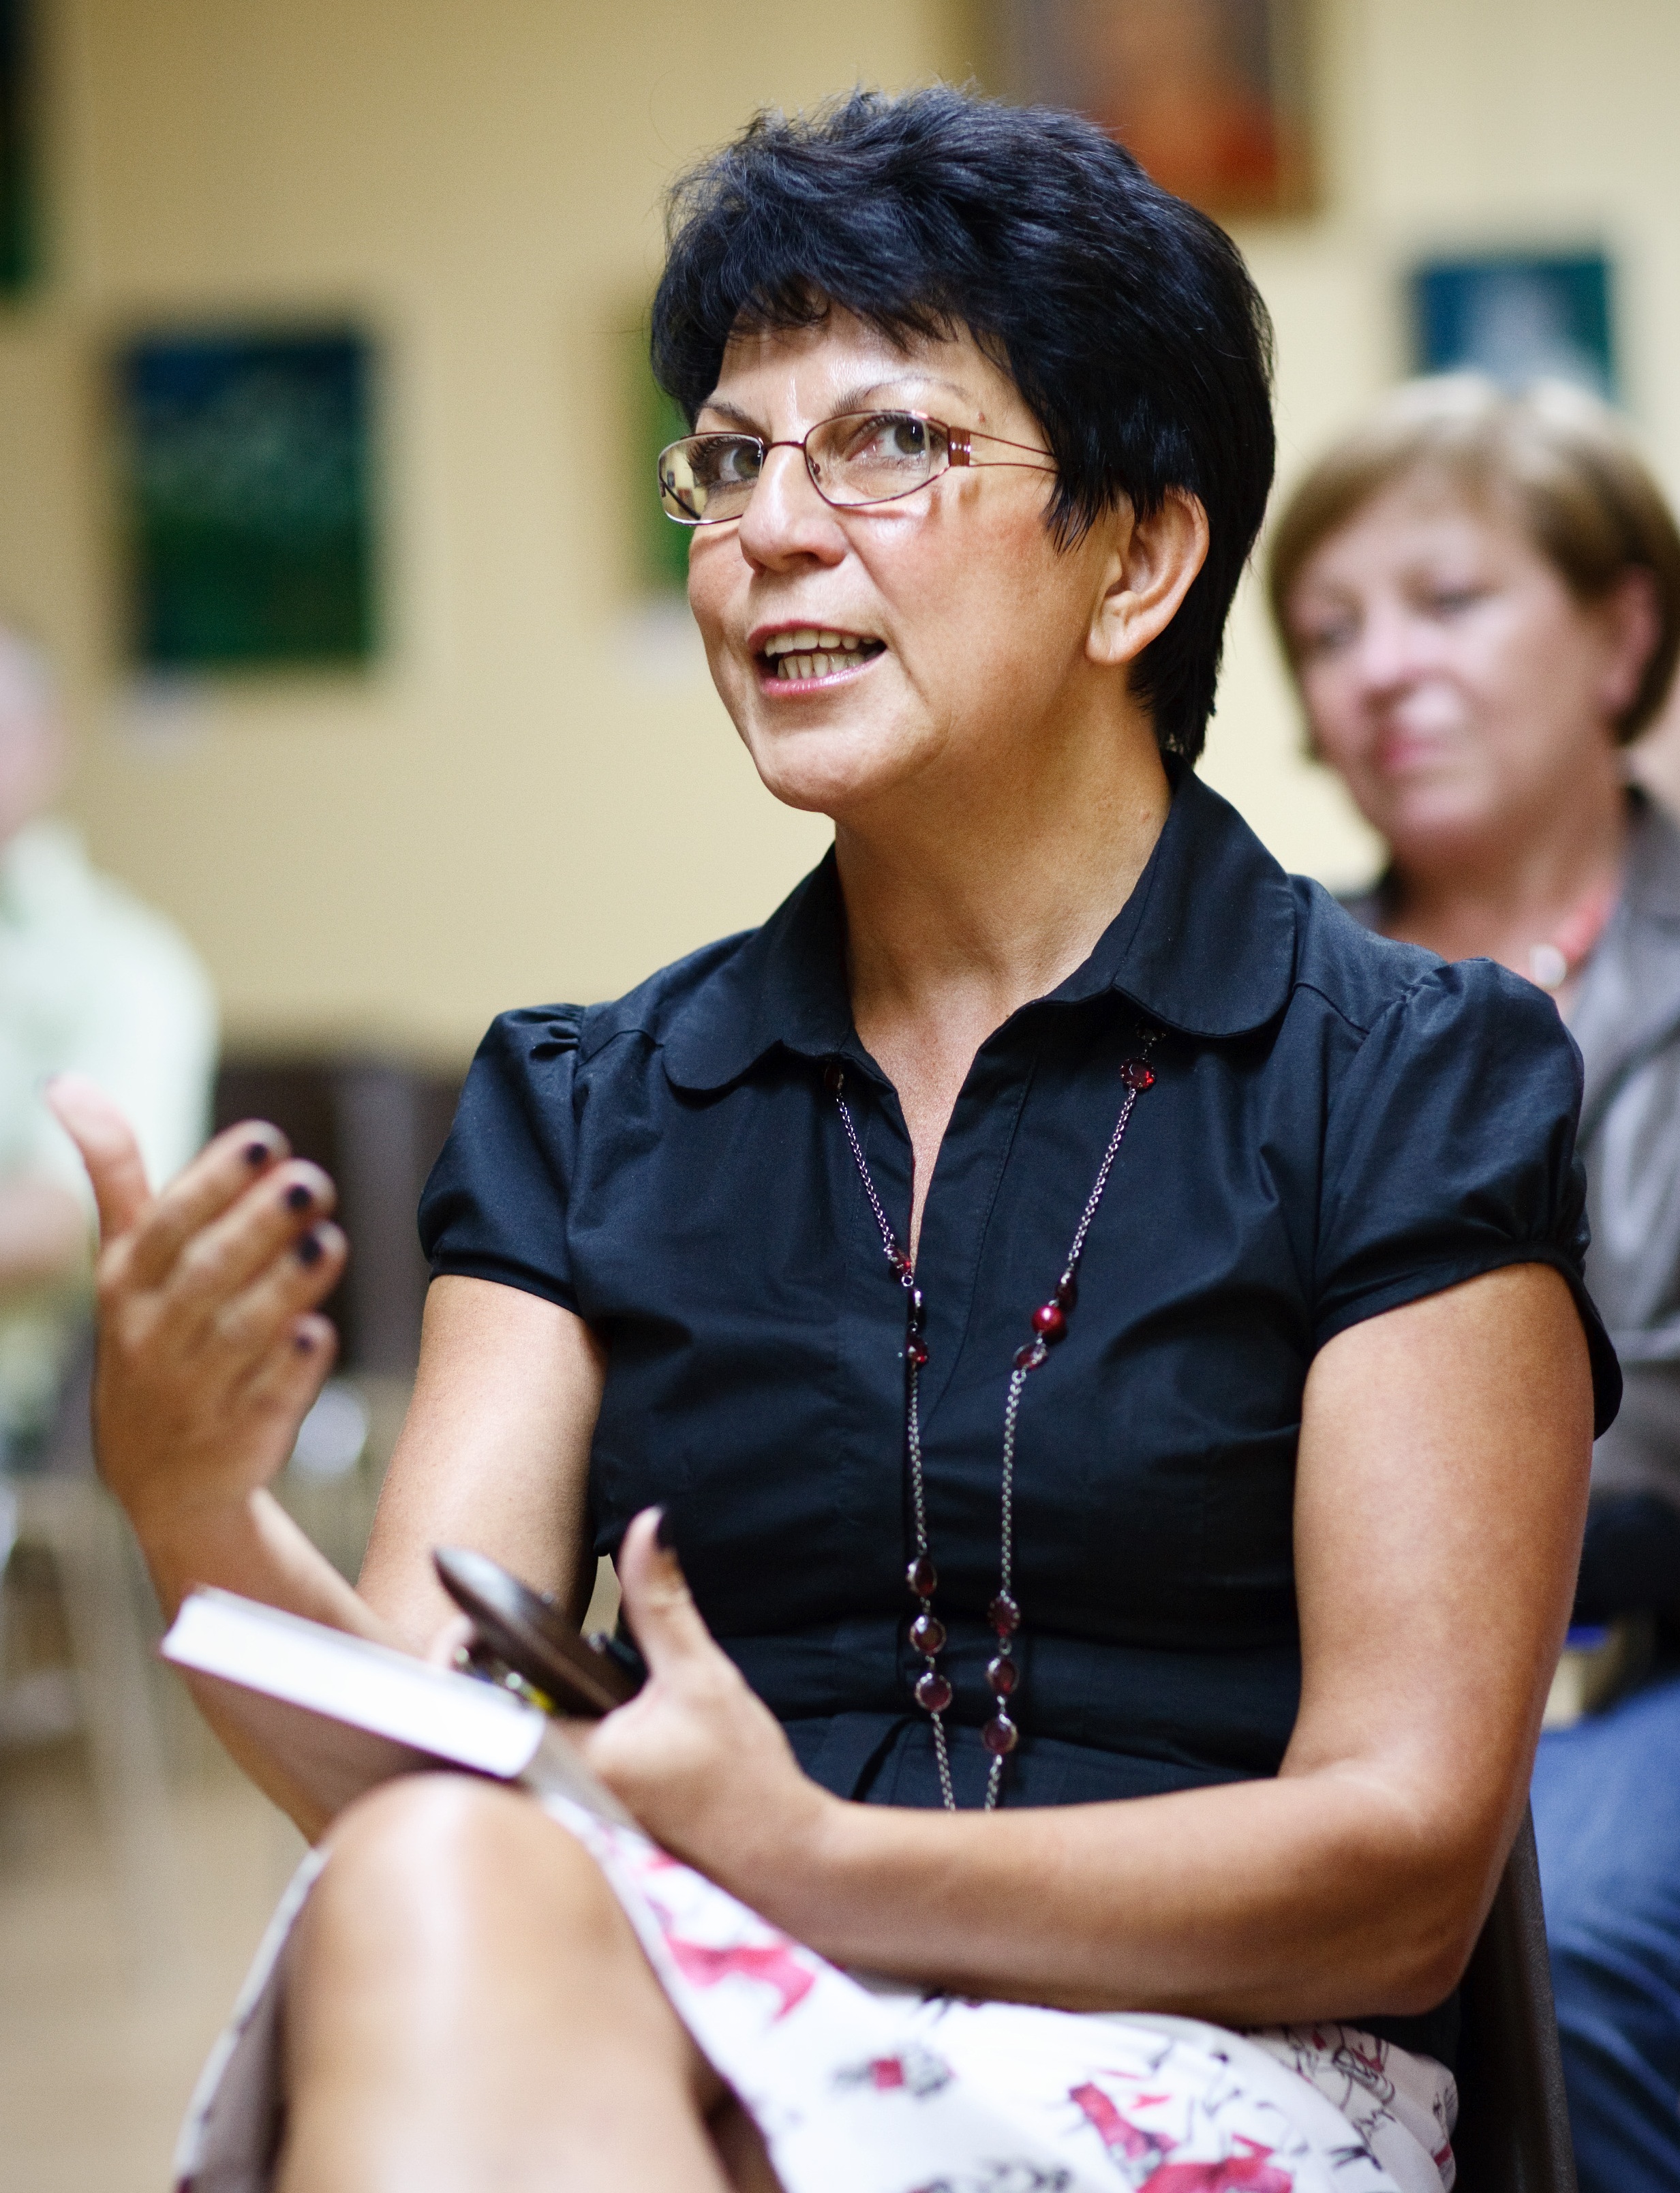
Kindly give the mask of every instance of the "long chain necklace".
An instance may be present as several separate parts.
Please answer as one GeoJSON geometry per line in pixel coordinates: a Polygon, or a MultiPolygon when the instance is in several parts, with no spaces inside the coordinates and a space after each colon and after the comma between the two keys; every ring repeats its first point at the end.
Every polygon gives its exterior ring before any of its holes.
{"type": "MultiPolygon", "coordinates": [[[[992,1810],[998,1801],[1005,1761],[1019,1743],[1019,1726],[1008,1709],[1019,1690],[1021,1671],[1013,1649],[1022,1617],[1014,1590],[1014,1480],[1019,1411],[1025,1383],[1065,1337],[1077,1303],[1078,1263],[1138,1096],[1156,1079],[1147,1059],[1159,1034],[1151,1030],[1118,1070],[1126,1093],[1061,1272],[1049,1300],[1031,1313],[1030,1338],[1015,1351],[1004,1405],[1001,1466],[999,1586],[987,1609],[997,1649],[986,1670],[994,1709],[980,1732],[990,1761],[983,1809],[992,1810]]],[[[919,1412],[919,1377],[929,1359],[925,1297],[916,1281],[913,1261],[897,1240],[871,1174],[844,1092],[845,1074],[838,1061],[831,1061],[824,1071],[892,1270],[906,1295],[905,1441],[910,1484],[913,1553],[906,1572],[908,1589],[919,1606],[908,1630],[910,1644],[925,1662],[912,1693],[931,1719],[940,1785],[946,1810],[957,1811],[944,1716],[954,1697],[951,1682],[937,1663],[948,1635],[934,1606],[939,1577],[930,1554],[919,1412]]]]}

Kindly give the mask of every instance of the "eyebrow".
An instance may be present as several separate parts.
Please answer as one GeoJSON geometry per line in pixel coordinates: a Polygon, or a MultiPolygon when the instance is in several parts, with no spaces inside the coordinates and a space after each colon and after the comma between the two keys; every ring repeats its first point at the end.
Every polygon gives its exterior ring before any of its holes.
{"type": "MultiPolygon", "coordinates": [[[[843,415],[854,410],[868,409],[883,394],[906,381],[946,390],[973,406],[973,392],[961,384],[938,375],[913,371],[900,375],[853,386],[837,398],[832,416],[843,415]]],[[[707,398],[700,408],[701,411],[716,413],[739,425],[746,432],[757,434],[757,427],[751,414],[734,404],[714,396],[707,398]]]]}

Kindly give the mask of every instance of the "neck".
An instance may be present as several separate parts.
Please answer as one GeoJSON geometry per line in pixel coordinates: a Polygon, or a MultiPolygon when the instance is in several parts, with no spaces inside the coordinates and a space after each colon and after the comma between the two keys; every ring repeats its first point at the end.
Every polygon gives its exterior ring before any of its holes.
{"type": "Polygon", "coordinates": [[[961,1055],[963,1070],[980,1041],[1020,1005],[1053,988],[1083,962],[1123,905],[1147,862],[1170,804],[1170,791],[1149,724],[1132,718],[1100,725],[1097,735],[1047,745],[989,784],[967,777],[946,794],[922,781],[887,812],[837,819],[837,855],[847,915],[849,974],[854,1017],[863,1039],[883,1062],[907,1045],[961,1055]]]}
{"type": "Polygon", "coordinates": [[[1614,754],[1601,779],[1575,788],[1569,800],[1553,801],[1525,827],[1506,821],[1500,832],[1444,849],[1397,849],[1390,932],[1424,944],[1449,959],[1489,956],[1527,974],[1530,948],[1551,938],[1591,894],[1616,885],[1626,850],[1626,793],[1614,754]]]}

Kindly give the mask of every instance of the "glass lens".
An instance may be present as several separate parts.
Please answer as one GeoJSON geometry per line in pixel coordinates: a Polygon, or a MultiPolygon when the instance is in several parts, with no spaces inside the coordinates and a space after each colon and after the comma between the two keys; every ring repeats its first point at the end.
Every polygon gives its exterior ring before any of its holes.
{"type": "Polygon", "coordinates": [[[949,452],[945,432],[936,422],[908,412],[879,412],[838,416],[823,423],[809,438],[809,457],[820,492],[833,503],[849,505],[892,500],[915,491],[946,469],[949,452]]]}
{"type": "Polygon", "coordinates": [[[658,470],[662,505],[667,515],[683,524],[717,523],[741,515],[763,467],[763,446],[753,437],[723,434],[689,436],[670,445],[660,454],[658,470]]]}

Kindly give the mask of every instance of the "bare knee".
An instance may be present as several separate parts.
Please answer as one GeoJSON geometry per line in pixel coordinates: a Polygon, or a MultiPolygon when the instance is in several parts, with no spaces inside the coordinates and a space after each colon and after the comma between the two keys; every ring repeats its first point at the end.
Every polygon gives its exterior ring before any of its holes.
{"type": "Polygon", "coordinates": [[[293,1967],[304,1974],[323,1956],[341,1971],[346,1961],[375,1960],[386,1972],[443,1961],[454,1964],[540,1938],[563,1961],[634,1949],[634,1938],[598,1867],[580,1844],[526,1795],[464,1775],[431,1774],[399,1778],[347,1807],[325,1838],[328,1859],[300,1919],[293,1967]]]}

